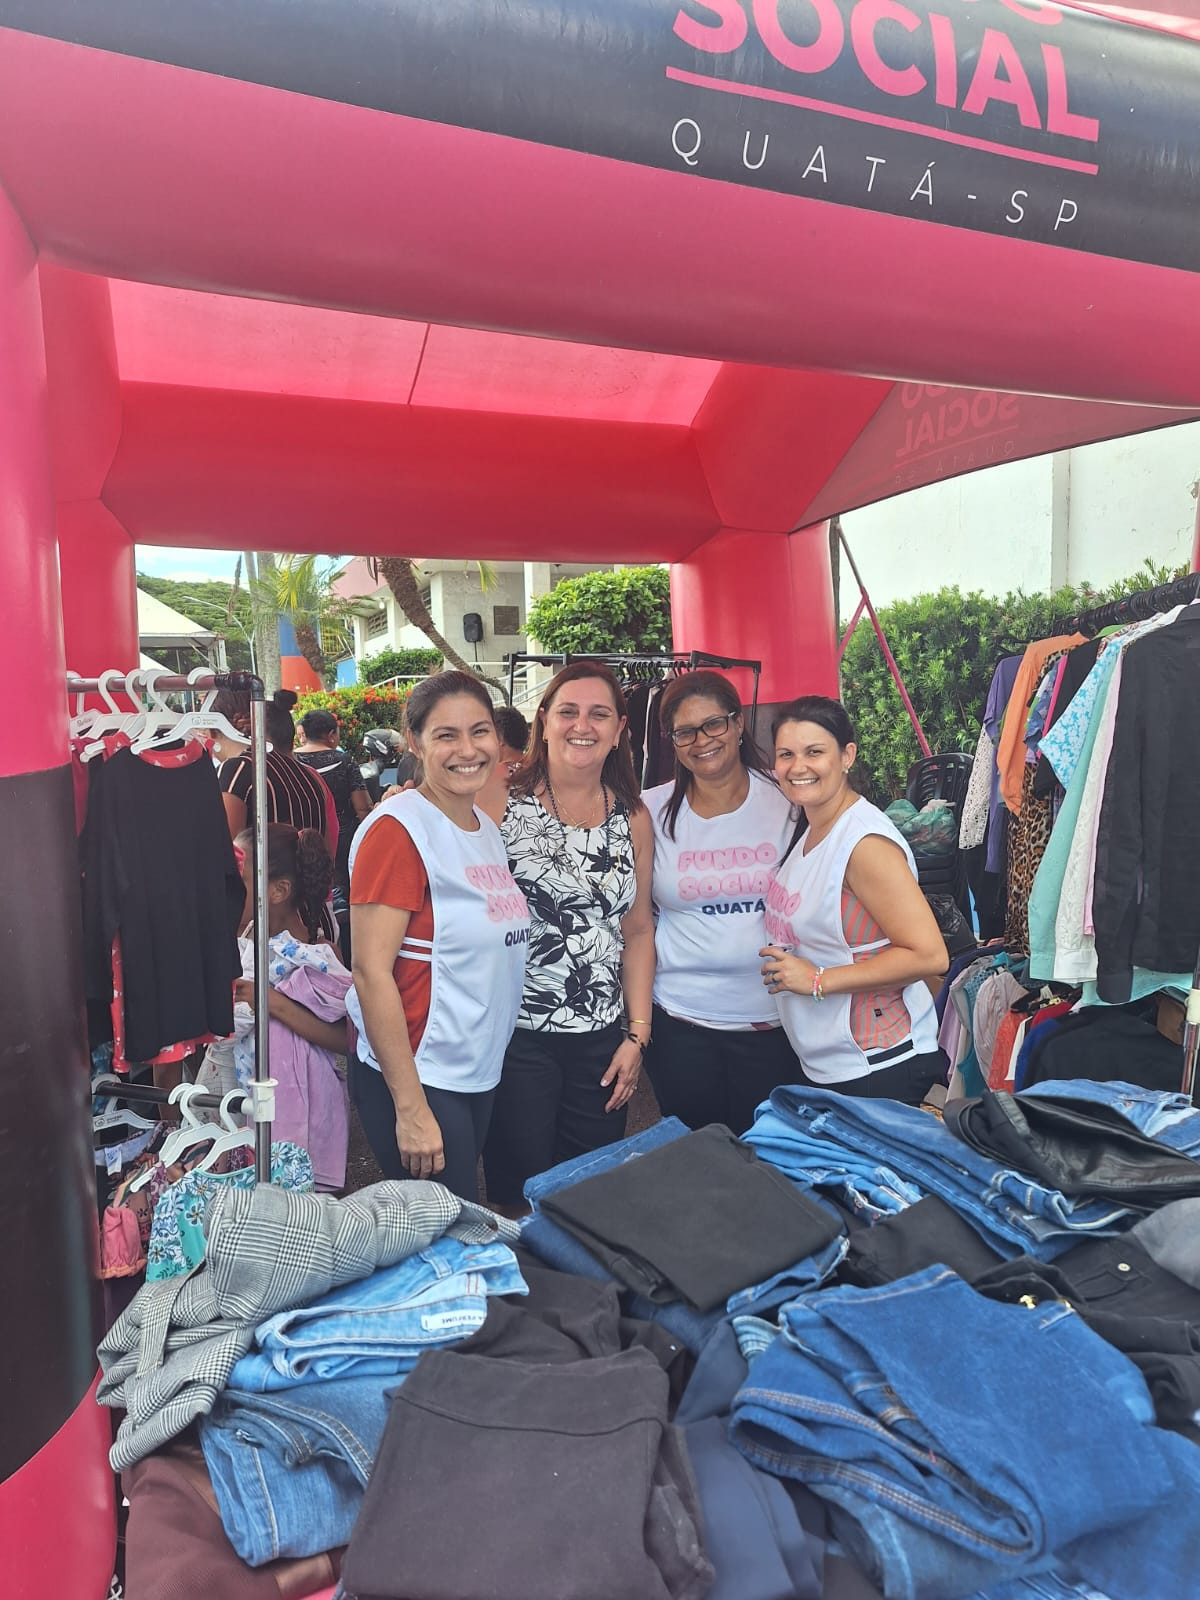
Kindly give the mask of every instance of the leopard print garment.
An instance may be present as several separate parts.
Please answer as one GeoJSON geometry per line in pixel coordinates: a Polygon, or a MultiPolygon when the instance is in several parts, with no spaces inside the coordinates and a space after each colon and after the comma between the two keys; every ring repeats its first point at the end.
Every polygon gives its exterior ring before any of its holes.
{"type": "Polygon", "coordinates": [[[1008,817],[1007,840],[1007,912],[1004,939],[1010,953],[1029,954],[1028,905],[1036,873],[1044,855],[1052,829],[1051,796],[1040,798],[1032,791],[1036,766],[1027,764],[1023,771],[1020,815],[1008,817]]]}

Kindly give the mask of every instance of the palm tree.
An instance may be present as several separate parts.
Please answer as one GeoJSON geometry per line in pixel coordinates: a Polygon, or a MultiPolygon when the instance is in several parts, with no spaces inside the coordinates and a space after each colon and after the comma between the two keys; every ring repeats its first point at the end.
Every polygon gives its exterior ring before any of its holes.
{"type": "Polygon", "coordinates": [[[339,568],[337,563],[320,564],[324,558],[316,556],[283,555],[272,565],[261,564],[253,598],[262,610],[287,617],[292,624],[300,652],[325,686],[330,687],[336,676],[336,661],[352,649],[351,604],[336,594],[331,586],[339,568]]]}
{"type": "MultiPolygon", "coordinates": [[[[500,692],[506,702],[509,698],[506,686],[499,680],[482,673],[462,657],[438,630],[424,599],[415,564],[410,557],[375,557],[370,564],[373,575],[382,578],[388,585],[400,609],[408,621],[420,630],[442,654],[447,663],[479,677],[500,692]]],[[[495,572],[486,561],[475,563],[479,572],[481,592],[485,593],[495,585],[495,572]]]]}

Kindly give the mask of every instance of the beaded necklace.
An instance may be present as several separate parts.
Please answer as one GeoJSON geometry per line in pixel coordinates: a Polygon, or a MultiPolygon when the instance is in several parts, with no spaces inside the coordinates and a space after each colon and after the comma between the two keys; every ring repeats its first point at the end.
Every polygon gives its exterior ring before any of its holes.
{"type": "Polygon", "coordinates": [[[598,884],[587,872],[571,849],[567,829],[559,809],[548,773],[544,779],[545,791],[561,834],[561,852],[556,852],[555,858],[562,867],[583,878],[590,888],[597,889],[603,894],[620,868],[620,863],[614,863],[611,847],[611,821],[613,809],[610,803],[607,786],[602,782],[601,789],[605,811],[603,824],[604,834],[600,869],[604,874],[598,884]]]}

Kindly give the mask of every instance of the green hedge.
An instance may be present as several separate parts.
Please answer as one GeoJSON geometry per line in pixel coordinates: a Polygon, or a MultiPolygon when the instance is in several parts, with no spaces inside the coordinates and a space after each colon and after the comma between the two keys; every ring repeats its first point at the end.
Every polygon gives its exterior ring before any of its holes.
{"type": "Polygon", "coordinates": [[[359,683],[364,684],[375,684],[397,677],[419,677],[441,668],[443,660],[441,652],[433,648],[412,647],[403,649],[386,649],[359,660],[357,664],[359,683]]]}
{"type": "Polygon", "coordinates": [[[294,715],[297,721],[305,712],[318,709],[330,711],[338,717],[341,728],[341,745],[352,756],[359,758],[363,755],[362,741],[366,732],[377,727],[402,729],[404,706],[408,691],[364,685],[356,685],[329,691],[311,691],[301,694],[294,715]]]}
{"type": "MultiPolygon", "coordinates": [[[[1027,594],[1018,590],[998,599],[950,587],[880,607],[879,618],[933,753],[974,749],[993,671],[1001,656],[1021,652],[1031,640],[1046,636],[1053,625],[1082,610],[1182,575],[1187,569],[1156,568],[1148,561],[1139,571],[1100,592],[1086,584],[1048,594],[1027,594]]],[[[868,619],[861,620],[842,662],[842,698],[859,734],[858,770],[868,793],[883,804],[904,794],[908,769],[922,753],[868,619]]]]}
{"type": "Polygon", "coordinates": [[[653,566],[594,572],[561,580],[549,594],[539,597],[528,608],[527,633],[547,652],[581,654],[670,650],[672,643],[669,572],[665,567],[653,566]]]}

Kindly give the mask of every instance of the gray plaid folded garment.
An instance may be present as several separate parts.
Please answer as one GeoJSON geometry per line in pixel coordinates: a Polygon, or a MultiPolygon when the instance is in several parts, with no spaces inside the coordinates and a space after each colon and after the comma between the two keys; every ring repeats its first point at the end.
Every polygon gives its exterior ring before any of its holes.
{"type": "Polygon", "coordinates": [[[468,1243],[516,1242],[518,1226],[430,1181],[384,1181],[342,1199],[322,1194],[300,1194],[269,1186],[227,1190],[213,1201],[207,1217],[207,1259],[188,1276],[146,1284],[102,1341],[98,1353],[103,1375],[98,1391],[99,1403],[127,1411],[109,1456],[114,1470],[122,1471],[183,1431],[195,1418],[210,1411],[237,1360],[251,1348],[255,1325],[278,1312],[305,1304],[342,1285],[400,1261],[447,1235],[468,1243]]]}

